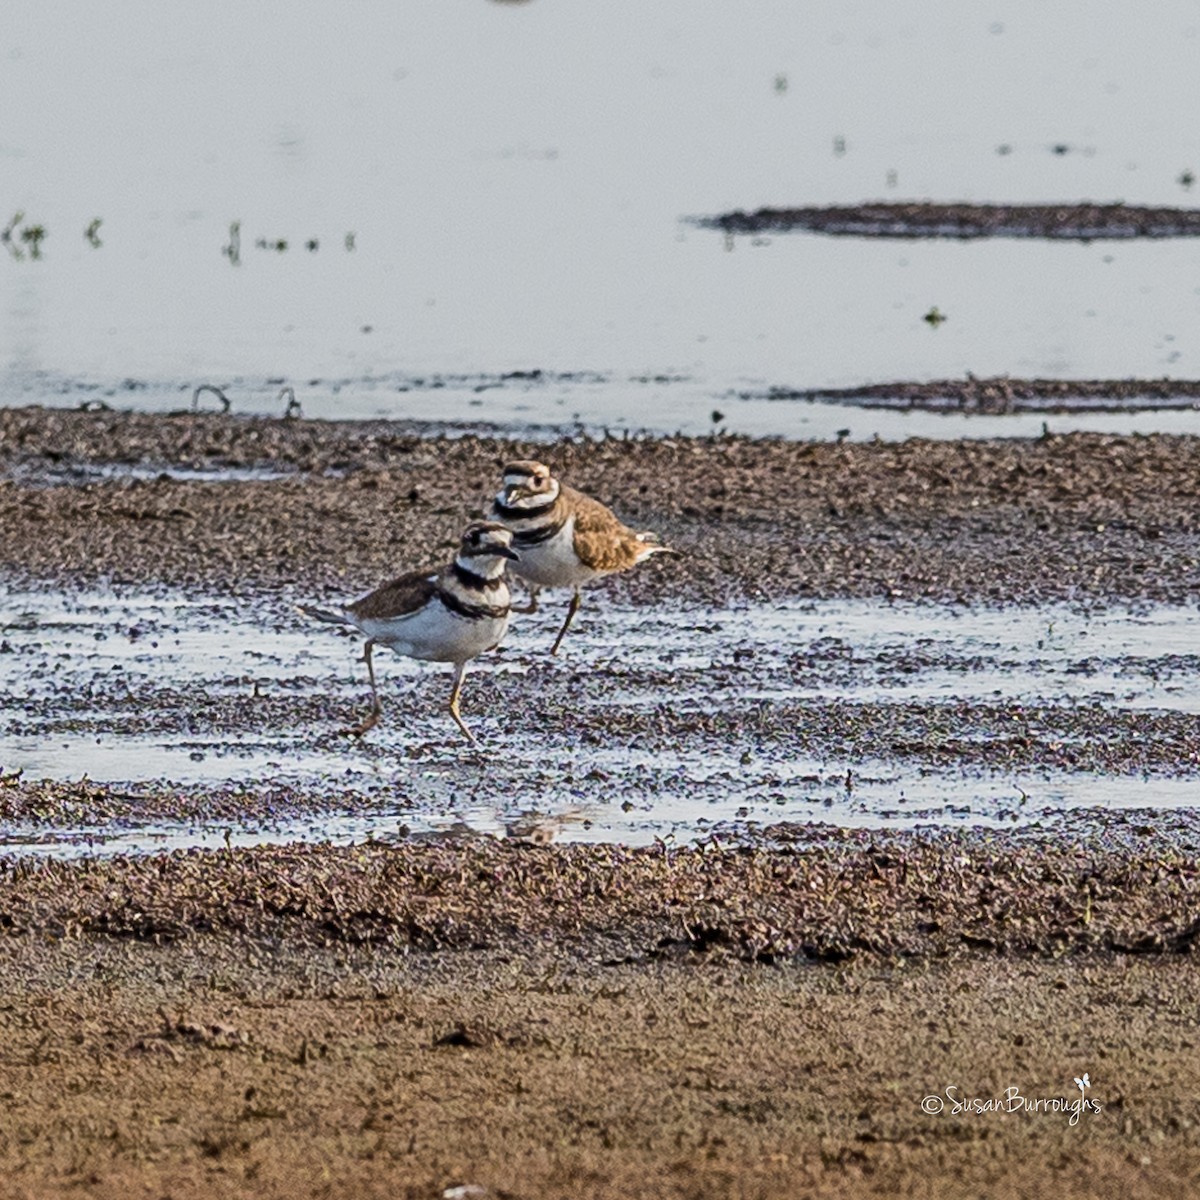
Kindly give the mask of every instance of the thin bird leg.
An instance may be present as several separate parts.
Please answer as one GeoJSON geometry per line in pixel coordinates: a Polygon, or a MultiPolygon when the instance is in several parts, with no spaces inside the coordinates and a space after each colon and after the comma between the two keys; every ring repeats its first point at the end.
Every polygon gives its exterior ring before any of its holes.
{"type": "Polygon", "coordinates": [[[360,724],[340,731],[344,736],[362,736],[377,725],[381,716],[381,704],[379,699],[373,667],[372,651],[375,644],[375,639],[368,639],[365,644],[361,661],[366,663],[371,687],[372,699],[372,705],[369,713],[360,724]]]}
{"type": "Polygon", "coordinates": [[[449,711],[457,725],[474,747],[478,745],[474,736],[462,720],[460,714],[459,703],[463,681],[466,673],[467,663],[457,663],[452,691],[449,703],[449,711]]]}
{"type": "Polygon", "coordinates": [[[560,646],[566,633],[581,605],[581,594],[577,587],[570,602],[566,618],[563,625],[558,634],[551,650],[551,655],[557,655],[560,646]]]}
{"type": "Polygon", "coordinates": [[[534,614],[539,610],[538,599],[540,588],[532,584],[527,584],[526,586],[529,598],[527,604],[520,606],[510,606],[510,612],[517,614],[534,614]]]}

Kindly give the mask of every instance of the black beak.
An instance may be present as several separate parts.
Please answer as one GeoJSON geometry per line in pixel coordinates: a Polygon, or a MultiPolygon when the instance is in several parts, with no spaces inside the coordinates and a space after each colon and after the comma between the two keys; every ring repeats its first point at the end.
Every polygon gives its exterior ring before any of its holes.
{"type": "Polygon", "coordinates": [[[520,561],[519,555],[509,547],[497,547],[495,552],[500,556],[513,561],[520,561]]]}

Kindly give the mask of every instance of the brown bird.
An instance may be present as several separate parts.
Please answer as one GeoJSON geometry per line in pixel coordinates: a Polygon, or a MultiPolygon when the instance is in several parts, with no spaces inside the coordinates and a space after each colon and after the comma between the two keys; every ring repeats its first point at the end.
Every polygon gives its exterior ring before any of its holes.
{"type": "Polygon", "coordinates": [[[623,524],[605,504],[559,482],[545,464],[527,459],[508,464],[503,471],[503,485],[494,502],[492,516],[511,530],[520,561],[512,570],[529,585],[530,603],[521,612],[537,612],[539,591],[546,587],[572,587],[574,591],[565,619],[550,653],[556,654],[581,604],[580,586],[598,578],[631,568],[654,554],[675,552],[657,543],[655,534],[635,531],[623,524]]]}
{"type": "Polygon", "coordinates": [[[496,646],[505,635],[510,619],[510,594],[504,575],[506,564],[518,557],[511,547],[513,536],[507,528],[491,522],[474,522],[465,530],[456,559],[442,570],[410,572],[382,586],[336,612],[314,607],[301,607],[303,614],[333,624],[354,626],[367,636],[362,660],[367,664],[372,694],[372,709],[361,724],[344,732],[363,735],[380,720],[381,708],[373,667],[372,648],[378,643],[406,656],[421,660],[454,663],[456,668],[449,706],[450,714],[468,740],[476,740],[460,717],[459,702],[467,661],[496,646]]]}

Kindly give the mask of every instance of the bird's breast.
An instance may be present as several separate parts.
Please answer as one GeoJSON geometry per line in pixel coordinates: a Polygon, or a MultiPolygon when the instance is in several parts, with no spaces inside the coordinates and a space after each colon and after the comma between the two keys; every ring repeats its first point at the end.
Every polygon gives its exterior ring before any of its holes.
{"type": "Polygon", "coordinates": [[[578,586],[595,578],[602,573],[590,567],[581,560],[575,549],[574,516],[568,518],[552,536],[540,541],[525,542],[519,533],[513,542],[520,560],[511,564],[510,570],[526,581],[540,587],[569,587],[578,586]]]}

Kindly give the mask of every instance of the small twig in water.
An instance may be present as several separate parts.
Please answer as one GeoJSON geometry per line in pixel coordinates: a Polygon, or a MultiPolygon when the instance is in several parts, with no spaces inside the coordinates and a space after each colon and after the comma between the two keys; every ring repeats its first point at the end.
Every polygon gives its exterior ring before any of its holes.
{"type": "Polygon", "coordinates": [[[13,237],[16,228],[24,218],[24,212],[19,210],[13,216],[5,227],[0,232],[0,240],[8,249],[13,258],[21,260],[25,257],[13,237]]]}
{"type": "Polygon", "coordinates": [[[226,413],[231,412],[231,402],[223,390],[215,385],[203,384],[195,388],[192,399],[192,412],[199,412],[199,398],[202,393],[209,392],[217,396],[222,405],[221,412],[226,413]]]}
{"type": "Polygon", "coordinates": [[[284,420],[298,418],[303,416],[301,403],[297,400],[294,390],[291,386],[285,386],[279,393],[278,399],[282,399],[286,396],[288,400],[286,407],[282,415],[284,420]]]}
{"type": "Polygon", "coordinates": [[[30,257],[36,261],[42,257],[40,247],[47,234],[45,227],[40,225],[27,226],[21,230],[20,236],[21,240],[30,246],[30,257]]]}
{"type": "Polygon", "coordinates": [[[240,221],[232,221],[229,227],[229,243],[222,248],[222,254],[229,258],[232,265],[237,266],[241,263],[240,248],[240,221]]]}

